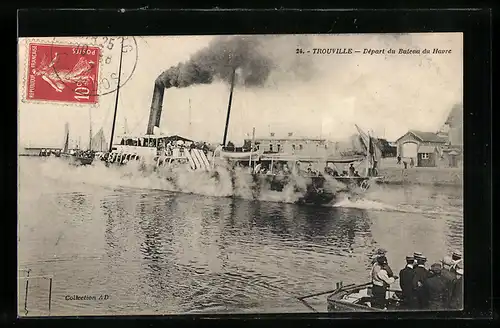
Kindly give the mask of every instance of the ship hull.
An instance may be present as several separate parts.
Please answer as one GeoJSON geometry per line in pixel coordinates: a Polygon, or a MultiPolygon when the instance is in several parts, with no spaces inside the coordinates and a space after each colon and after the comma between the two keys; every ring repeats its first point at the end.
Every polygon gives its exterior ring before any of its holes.
{"type": "MultiPolygon", "coordinates": [[[[249,179],[253,181],[252,192],[254,200],[258,200],[263,191],[270,191],[283,192],[288,188],[293,188],[294,192],[301,194],[295,203],[306,205],[324,205],[334,202],[340,193],[350,193],[359,188],[364,189],[363,184],[368,182],[369,177],[349,177],[341,176],[335,177],[331,176],[330,179],[340,182],[346,187],[339,190],[338,186],[335,191],[330,190],[327,185],[327,179],[322,175],[294,177],[290,175],[264,174],[256,173],[245,173],[249,179]]],[[[108,156],[103,156],[99,158],[104,161],[108,167],[127,165],[131,161],[139,160],[139,158],[129,158],[127,157],[125,161],[119,160],[108,161],[108,156]]],[[[153,172],[160,167],[169,167],[163,165],[164,161],[158,161],[156,157],[152,165],[153,172]]],[[[220,174],[215,170],[207,171],[216,181],[220,181],[220,174]]],[[[231,176],[233,186],[236,185],[237,175],[233,169],[231,176]]],[[[175,187],[176,185],[176,180],[174,176],[165,178],[175,187]]],[[[142,168],[148,170],[149,164],[142,168]]],[[[241,176],[240,172],[237,176],[241,176]]]]}
{"type": "Polygon", "coordinates": [[[82,157],[70,154],[61,154],[60,157],[68,161],[70,165],[78,166],[82,166],[91,165],[93,162],[93,158],[89,157],[82,157]]]}

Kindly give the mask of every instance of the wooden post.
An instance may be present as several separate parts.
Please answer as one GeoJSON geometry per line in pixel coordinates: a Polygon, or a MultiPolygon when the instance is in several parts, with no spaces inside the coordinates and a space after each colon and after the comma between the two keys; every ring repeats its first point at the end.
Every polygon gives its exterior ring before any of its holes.
{"type": "Polygon", "coordinates": [[[51,306],[52,289],[53,278],[51,278],[53,277],[49,278],[49,297],[48,302],[49,314],[50,316],[51,306]]]}

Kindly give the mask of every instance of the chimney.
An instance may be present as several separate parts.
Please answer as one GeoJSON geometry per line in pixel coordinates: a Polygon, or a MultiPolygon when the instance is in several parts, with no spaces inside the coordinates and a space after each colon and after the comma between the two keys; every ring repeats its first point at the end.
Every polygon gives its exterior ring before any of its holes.
{"type": "Polygon", "coordinates": [[[156,125],[159,129],[161,116],[163,99],[165,90],[165,86],[159,76],[155,81],[154,89],[152,98],[152,102],[150,111],[150,115],[147,129],[146,134],[150,135],[154,135],[154,128],[156,125]]]}

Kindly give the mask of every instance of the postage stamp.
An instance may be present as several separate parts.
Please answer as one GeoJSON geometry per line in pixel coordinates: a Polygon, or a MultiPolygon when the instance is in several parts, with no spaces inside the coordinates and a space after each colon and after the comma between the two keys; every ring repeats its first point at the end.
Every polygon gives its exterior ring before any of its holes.
{"type": "Polygon", "coordinates": [[[57,102],[80,103],[87,103],[94,104],[98,102],[98,97],[97,93],[99,80],[99,61],[101,49],[98,47],[67,45],[57,45],[34,43],[29,43],[28,70],[27,84],[25,92],[26,100],[41,100],[57,102]]]}

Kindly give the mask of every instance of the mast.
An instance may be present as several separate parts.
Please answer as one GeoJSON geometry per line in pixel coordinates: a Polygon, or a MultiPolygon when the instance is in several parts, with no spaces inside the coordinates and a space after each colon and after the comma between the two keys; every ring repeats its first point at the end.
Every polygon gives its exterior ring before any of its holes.
{"type": "Polygon", "coordinates": [[[227,138],[228,127],[229,123],[231,106],[232,102],[233,93],[235,80],[235,74],[236,68],[233,68],[231,84],[229,99],[227,114],[226,120],[224,133],[222,145],[225,147],[227,138]]]}
{"type": "Polygon", "coordinates": [[[249,166],[251,169],[252,161],[252,153],[254,148],[255,132],[255,127],[253,127],[252,133],[252,137],[250,153],[249,166]]]}
{"type": "Polygon", "coordinates": [[[90,124],[89,129],[89,150],[92,150],[92,123],[91,110],[89,107],[89,126],[90,124]]]}
{"type": "Polygon", "coordinates": [[[109,153],[110,151],[111,153],[113,144],[114,136],[116,121],[117,112],[119,99],[120,79],[121,75],[122,60],[123,50],[123,45],[124,37],[122,37],[121,41],[120,56],[119,65],[118,76],[117,85],[116,96],[114,114],[111,133],[111,137],[109,147],[109,153]]]}
{"type": "Polygon", "coordinates": [[[191,98],[189,98],[188,119],[189,126],[188,127],[188,136],[191,138],[192,137],[191,132],[192,125],[191,118],[191,98]]]}
{"type": "Polygon", "coordinates": [[[65,125],[65,139],[64,144],[63,153],[68,153],[69,145],[69,125],[67,122],[65,125]]]}

